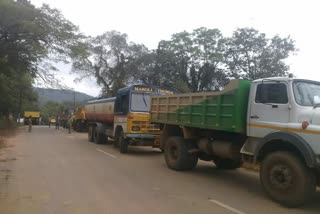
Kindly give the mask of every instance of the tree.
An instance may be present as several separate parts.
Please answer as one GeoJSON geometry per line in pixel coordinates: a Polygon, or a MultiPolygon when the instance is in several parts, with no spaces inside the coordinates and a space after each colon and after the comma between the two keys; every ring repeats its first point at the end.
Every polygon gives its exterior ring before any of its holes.
{"type": "Polygon", "coordinates": [[[191,83],[193,91],[199,91],[218,90],[228,82],[228,79],[224,69],[223,68],[223,64],[225,59],[224,55],[226,50],[226,40],[218,29],[209,29],[202,27],[194,30],[193,34],[195,46],[195,57],[197,61],[193,67],[190,71],[191,83]]]}
{"type": "Polygon", "coordinates": [[[131,67],[130,63],[135,60],[135,52],[139,52],[143,47],[130,42],[129,44],[127,35],[116,31],[111,31],[92,38],[88,38],[84,45],[74,48],[72,57],[73,61],[73,71],[80,74],[79,82],[84,78],[95,77],[98,84],[102,86],[101,94],[104,96],[113,96],[119,88],[125,87],[132,75],[129,68],[131,67]]]}
{"type": "Polygon", "coordinates": [[[0,90],[1,94],[0,99],[0,113],[7,115],[12,112],[21,113],[26,110],[38,110],[37,101],[37,95],[34,91],[32,87],[32,79],[29,74],[25,74],[18,76],[11,76],[15,74],[8,76],[0,72],[0,90]]]}
{"type": "MultiPolygon", "coordinates": [[[[226,40],[218,29],[209,29],[202,27],[195,30],[191,33],[185,31],[180,33],[174,34],[170,41],[162,41],[161,46],[161,51],[170,55],[174,56],[175,63],[169,63],[175,67],[166,76],[172,79],[173,85],[179,85],[183,91],[193,91],[216,90],[223,86],[228,80],[223,68],[226,46],[226,40]]],[[[167,62],[162,60],[163,64],[167,62]]]]}
{"type": "MultiPolygon", "coordinates": [[[[28,0],[2,0],[0,3],[0,69],[1,71],[0,82],[6,82],[9,86],[12,82],[12,87],[16,87],[23,82],[23,85],[30,88],[35,79],[41,80],[48,84],[54,85],[59,83],[55,80],[53,71],[56,68],[49,62],[56,61],[66,61],[71,49],[79,44],[79,40],[83,36],[78,32],[78,28],[64,18],[58,10],[50,8],[48,5],[44,5],[40,8],[36,8],[28,0]],[[19,77],[28,77],[24,81],[20,80],[19,77]]],[[[0,91],[0,96],[6,96],[10,98],[0,102],[0,106],[2,106],[2,112],[12,111],[15,104],[14,100],[16,95],[11,88],[6,95],[5,89],[0,91]]],[[[27,97],[32,99],[31,93],[24,93],[27,97]]],[[[26,91],[27,87],[22,90],[26,91]]]]}
{"type": "Polygon", "coordinates": [[[278,36],[268,39],[264,33],[261,33],[254,29],[250,28],[242,28],[235,31],[232,36],[228,41],[228,49],[226,53],[227,60],[226,61],[226,65],[230,72],[231,77],[248,79],[252,80],[260,78],[279,76],[288,76],[289,66],[284,62],[288,57],[296,52],[294,41],[290,37],[282,38],[278,36]]]}
{"type": "Polygon", "coordinates": [[[131,61],[130,66],[130,70],[135,72],[132,72],[133,76],[133,81],[138,82],[145,84],[149,84],[161,86],[167,86],[172,87],[175,83],[175,78],[171,75],[175,75],[175,71],[176,61],[175,55],[171,52],[166,50],[163,46],[162,40],[158,45],[158,49],[149,51],[148,49],[143,46],[143,48],[140,48],[140,51],[135,51],[135,60],[131,61]]]}

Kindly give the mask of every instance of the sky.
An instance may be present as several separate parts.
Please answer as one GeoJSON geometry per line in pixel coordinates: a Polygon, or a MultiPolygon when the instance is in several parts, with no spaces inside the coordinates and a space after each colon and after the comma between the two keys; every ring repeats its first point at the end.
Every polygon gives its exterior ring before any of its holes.
{"type": "MultiPolygon", "coordinates": [[[[268,38],[278,35],[285,37],[289,36],[294,39],[299,50],[295,56],[291,56],[287,61],[290,66],[290,70],[296,77],[316,80],[320,81],[320,73],[318,67],[320,44],[320,30],[319,26],[320,16],[320,1],[314,0],[196,0],[94,0],[87,1],[70,0],[30,0],[34,5],[40,6],[44,3],[60,10],[65,17],[79,27],[85,35],[95,36],[107,31],[116,30],[128,34],[130,41],[144,44],[150,49],[155,48],[160,40],[170,39],[171,35],[185,30],[190,31],[199,27],[218,28],[226,36],[231,36],[233,31],[242,27],[252,27],[266,34],[268,38]]],[[[94,79],[88,80],[78,83],[72,81],[77,77],[70,74],[70,66],[60,66],[61,72],[58,78],[70,87],[93,96],[97,96],[100,88],[95,83],[94,79]]]]}

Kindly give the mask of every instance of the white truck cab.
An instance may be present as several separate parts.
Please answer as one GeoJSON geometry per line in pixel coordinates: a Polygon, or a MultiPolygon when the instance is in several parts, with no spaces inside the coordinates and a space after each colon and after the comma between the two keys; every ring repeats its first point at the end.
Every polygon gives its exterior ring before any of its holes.
{"type": "MultiPolygon", "coordinates": [[[[318,154],[320,154],[320,82],[300,79],[295,79],[282,77],[280,78],[274,78],[260,79],[253,81],[250,89],[247,119],[247,133],[249,142],[265,139],[269,136],[283,135],[282,139],[286,134],[289,141],[289,135],[296,138],[300,142],[298,147],[305,147],[306,152],[310,151],[310,154],[304,154],[305,156],[312,155],[313,163],[308,163],[309,166],[316,166],[320,164],[318,154]]],[[[251,143],[250,151],[245,151],[246,145],[243,147],[243,152],[248,154],[256,152],[256,149],[261,149],[263,145],[260,143],[251,143]]]]}
{"type": "Polygon", "coordinates": [[[297,206],[303,203],[312,195],[319,180],[320,158],[320,82],[315,81],[280,77],[281,78],[272,78],[260,79],[253,81],[250,88],[249,99],[247,114],[247,139],[242,147],[241,152],[244,160],[260,164],[260,179],[263,187],[267,194],[274,200],[288,206],[297,206]]]}

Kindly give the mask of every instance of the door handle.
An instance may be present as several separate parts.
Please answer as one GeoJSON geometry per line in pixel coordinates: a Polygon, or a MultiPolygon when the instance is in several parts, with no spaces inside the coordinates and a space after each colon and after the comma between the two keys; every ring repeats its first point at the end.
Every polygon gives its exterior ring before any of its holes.
{"type": "Polygon", "coordinates": [[[253,119],[258,119],[260,117],[256,115],[252,115],[252,116],[249,117],[253,119]]]}

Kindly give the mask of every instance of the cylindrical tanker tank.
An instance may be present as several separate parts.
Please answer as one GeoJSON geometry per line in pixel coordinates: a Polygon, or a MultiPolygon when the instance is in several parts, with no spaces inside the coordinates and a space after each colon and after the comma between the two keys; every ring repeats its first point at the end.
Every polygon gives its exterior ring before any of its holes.
{"type": "Polygon", "coordinates": [[[113,124],[114,118],[114,109],[115,97],[110,97],[112,98],[99,99],[90,101],[86,104],[84,108],[85,108],[86,119],[90,122],[90,121],[106,123],[107,124],[113,124]]]}

